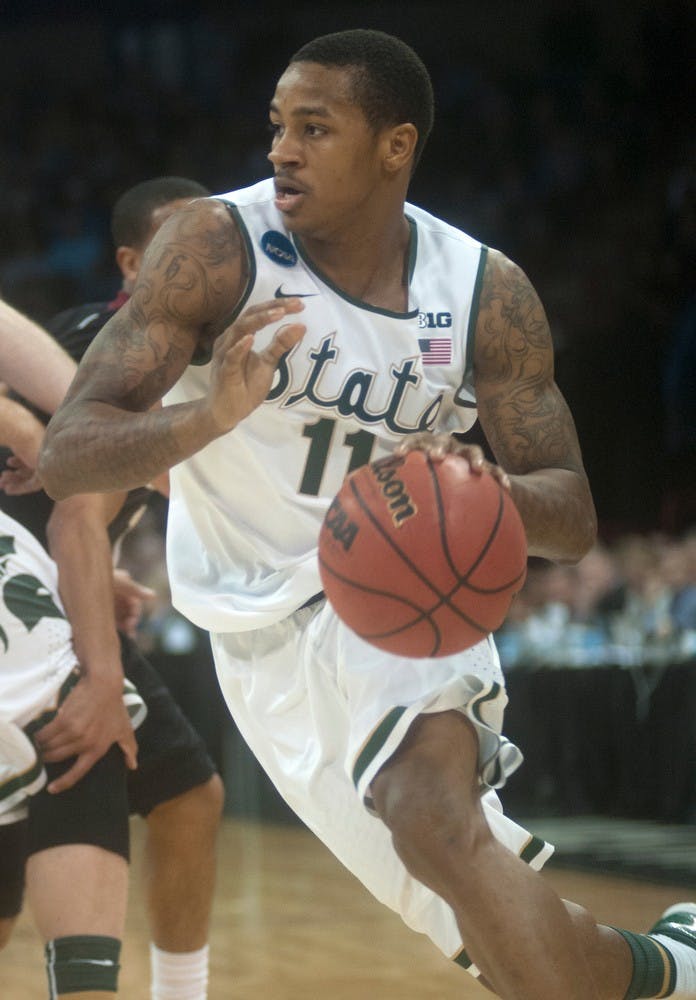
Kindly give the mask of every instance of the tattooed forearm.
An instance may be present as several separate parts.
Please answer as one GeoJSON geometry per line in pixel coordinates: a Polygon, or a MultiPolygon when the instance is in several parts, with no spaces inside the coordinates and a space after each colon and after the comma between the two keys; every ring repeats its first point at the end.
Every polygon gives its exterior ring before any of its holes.
{"type": "Polygon", "coordinates": [[[195,404],[170,406],[145,413],[126,413],[120,410],[116,416],[112,408],[96,403],[91,405],[89,419],[79,421],[79,428],[71,419],[71,406],[67,406],[64,412],[63,430],[59,427],[54,434],[47,436],[41,458],[41,466],[50,470],[53,465],[60,464],[60,481],[51,493],[56,499],[82,492],[107,492],[117,489],[127,489],[146,484],[208,443],[211,437],[205,419],[197,419],[195,404]],[[65,461],[64,432],[69,436],[68,453],[79,454],[78,462],[65,461]]]}

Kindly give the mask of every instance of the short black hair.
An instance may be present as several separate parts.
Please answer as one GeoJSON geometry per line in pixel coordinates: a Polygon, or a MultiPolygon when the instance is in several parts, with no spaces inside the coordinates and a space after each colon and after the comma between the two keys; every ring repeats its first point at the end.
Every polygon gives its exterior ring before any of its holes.
{"type": "Polygon", "coordinates": [[[201,184],[191,179],[173,176],[166,176],[143,181],[125,191],[116,201],[111,214],[111,232],[115,246],[142,247],[150,233],[152,213],[158,208],[172,201],[187,198],[207,197],[211,192],[201,184]]]}
{"type": "Polygon", "coordinates": [[[395,36],[374,29],[350,29],[321,36],[302,46],[291,58],[290,63],[304,61],[317,63],[321,65],[353,68],[354,98],[372,128],[376,131],[391,125],[409,122],[416,126],[418,139],[414,153],[414,168],[417,163],[433,126],[434,114],[434,99],[432,83],[428,71],[420,58],[410,46],[395,36]]]}

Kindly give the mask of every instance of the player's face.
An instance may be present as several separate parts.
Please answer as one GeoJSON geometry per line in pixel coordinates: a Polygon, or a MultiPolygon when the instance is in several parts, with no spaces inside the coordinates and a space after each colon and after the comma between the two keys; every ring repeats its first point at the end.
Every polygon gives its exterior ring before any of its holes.
{"type": "Polygon", "coordinates": [[[276,206],[282,213],[289,229],[308,236],[327,236],[353,224],[357,215],[370,211],[370,205],[378,196],[383,175],[380,165],[385,145],[384,137],[370,128],[362,111],[351,98],[351,82],[349,70],[306,62],[292,63],[279,80],[270,108],[270,118],[273,137],[269,158],[275,168],[276,206]]]}

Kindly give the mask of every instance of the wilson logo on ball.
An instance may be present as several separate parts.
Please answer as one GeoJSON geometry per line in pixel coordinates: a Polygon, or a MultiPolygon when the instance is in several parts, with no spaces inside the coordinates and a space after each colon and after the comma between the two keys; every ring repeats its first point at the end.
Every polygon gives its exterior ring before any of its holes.
{"type": "Polygon", "coordinates": [[[372,470],[381,487],[381,493],[387,501],[393,524],[398,527],[417,513],[417,509],[406,489],[402,480],[396,477],[397,470],[404,466],[404,457],[393,456],[373,463],[372,470]]]}

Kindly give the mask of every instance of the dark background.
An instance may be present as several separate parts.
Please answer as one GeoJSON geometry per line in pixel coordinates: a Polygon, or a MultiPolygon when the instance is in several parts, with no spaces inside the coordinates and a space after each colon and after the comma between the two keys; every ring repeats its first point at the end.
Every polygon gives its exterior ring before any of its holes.
{"type": "Polygon", "coordinates": [[[696,233],[696,136],[694,130],[694,5],[681,2],[594,2],[378,3],[128,3],[95,5],[67,2],[0,4],[0,290],[6,299],[40,321],[78,302],[110,297],[118,286],[108,228],[110,207],[124,188],[160,173],[192,176],[219,193],[268,176],[266,111],[276,78],[298,46],[318,34],[346,27],[378,27],[401,36],[418,50],[432,73],[437,99],[436,126],[409,198],[514,258],[528,273],[546,306],[555,338],[558,380],[574,411],[605,539],[610,540],[623,532],[661,530],[677,533],[696,522],[696,302],[694,276],[696,233]]]}

